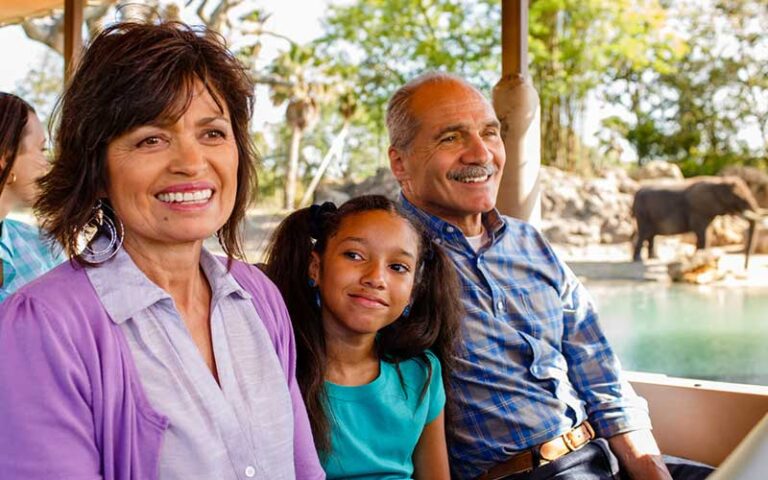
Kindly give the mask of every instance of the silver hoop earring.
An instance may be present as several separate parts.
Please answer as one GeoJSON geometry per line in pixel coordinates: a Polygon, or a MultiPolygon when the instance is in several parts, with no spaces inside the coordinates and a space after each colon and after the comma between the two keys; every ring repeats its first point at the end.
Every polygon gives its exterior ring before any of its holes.
{"type": "Polygon", "coordinates": [[[95,204],[91,218],[85,228],[96,231],[93,236],[83,250],[80,256],[86,261],[93,264],[100,264],[114,257],[120,249],[124,240],[124,228],[123,224],[109,205],[101,200],[95,204]],[[94,248],[94,244],[98,242],[100,244],[105,243],[105,245],[99,245],[98,248],[94,248]],[[115,222],[112,217],[117,220],[119,227],[115,225],[115,222]],[[105,213],[106,209],[110,212],[111,216],[105,213]],[[104,236],[104,240],[100,239],[104,236]]]}

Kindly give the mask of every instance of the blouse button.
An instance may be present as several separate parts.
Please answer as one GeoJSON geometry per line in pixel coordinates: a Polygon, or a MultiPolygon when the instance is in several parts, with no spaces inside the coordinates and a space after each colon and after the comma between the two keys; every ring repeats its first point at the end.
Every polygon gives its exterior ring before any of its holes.
{"type": "Polygon", "coordinates": [[[245,471],[245,475],[249,478],[255,477],[256,471],[254,467],[249,465],[249,466],[246,467],[245,471]]]}

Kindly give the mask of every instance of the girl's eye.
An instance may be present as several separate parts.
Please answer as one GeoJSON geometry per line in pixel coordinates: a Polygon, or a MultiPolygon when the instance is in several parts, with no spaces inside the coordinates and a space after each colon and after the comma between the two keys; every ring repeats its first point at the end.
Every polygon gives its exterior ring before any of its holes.
{"type": "Polygon", "coordinates": [[[360,260],[363,258],[359,253],[352,251],[347,251],[342,254],[345,256],[353,260],[360,260]]]}
{"type": "Polygon", "coordinates": [[[396,263],[389,266],[394,271],[398,273],[406,273],[410,271],[410,269],[407,265],[403,264],[396,263]]]}

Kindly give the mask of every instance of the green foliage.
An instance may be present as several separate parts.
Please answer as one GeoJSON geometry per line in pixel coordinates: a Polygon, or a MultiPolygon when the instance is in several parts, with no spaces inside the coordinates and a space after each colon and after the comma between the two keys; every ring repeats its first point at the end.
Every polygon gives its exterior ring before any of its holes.
{"type": "Polygon", "coordinates": [[[317,43],[323,62],[329,66],[329,71],[355,85],[354,91],[360,106],[360,121],[369,125],[373,131],[383,132],[383,118],[386,102],[395,89],[411,78],[428,70],[443,70],[463,75],[482,88],[488,88],[498,76],[500,52],[499,36],[500,26],[500,10],[497,0],[360,0],[351,4],[331,6],[324,22],[325,34],[317,43]]]}
{"type": "Polygon", "coordinates": [[[673,70],[663,69],[656,63],[650,63],[637,70],[615,71],[615,82],[625,82],[622,86],[607,97],[621,104],[629,111],[631,120],[606,119],[604,126],[619,133],[634,146],[640,164],[651,159],[664,159],[678,163],[686,176],[713,174],[729,164],[759,165],[768,154],[768,37],[764,33],[768,28],[768,6],[761,2],[745,0],[726,1],[676,1],[668,12],[668,18],[674,18],[684,47],[676,50],[679,57],[673,70]],[[762,131],[763,145],[748,145],[738,137],[747,127],[762,131]]]}

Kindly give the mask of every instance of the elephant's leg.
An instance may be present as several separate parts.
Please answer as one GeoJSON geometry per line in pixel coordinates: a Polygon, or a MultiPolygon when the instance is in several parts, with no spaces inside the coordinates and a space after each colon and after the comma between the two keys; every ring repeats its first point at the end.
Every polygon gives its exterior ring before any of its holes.
{"type": "Polygon", "coordinates": [[[638,234],[637,233],[635,240],[634,248],[633,253],[633,260],[636,261],[641,261],[641,253],[644,241],[642,237],[638,234]]]}
{"type": "Polygon", "coordinates": [[[648,239],[648,254],[649,258],[657,258],[655,248],[655,235],[651,235],[648,239]]]}
{"type": "Polygon", "coordinates": [[[648,238],[649,234],[648,229],[642,225],[638,219],[638,229],[636,235],[633,254],[633,261],[642,261],[642,250],[644,242],[648,238]]]}
{"type": "Polygon", "coordinates": [[[706,249],[709,244],[709,240],[707,236],[707,230],[712,218],[694,218],[691,222],[692,229],[695,234],[697,239],[696,244],[697,250],[706,249]]]}

